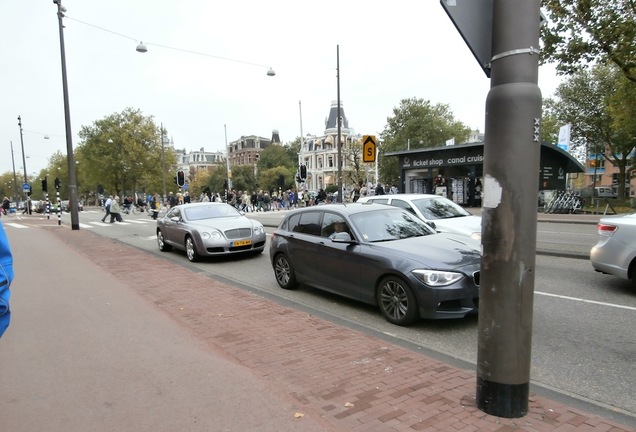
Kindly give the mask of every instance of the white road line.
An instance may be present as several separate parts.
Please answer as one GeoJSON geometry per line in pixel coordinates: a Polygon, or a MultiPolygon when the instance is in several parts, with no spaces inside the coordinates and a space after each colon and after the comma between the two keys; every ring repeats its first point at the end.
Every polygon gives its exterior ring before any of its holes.
{"type": "Polygon", "coordinates": [[[90,222],[91,224],[99,226],[110,226],[110,223],[103,222],[99,221],[93,221],[95,222],[90,222]]]}
{"type": "Polygon", "coordinates": [[[535,291],[536,294],[541,295],[558,298],[593,304],[606,306],[623,309],[629,310],[636,311],[636,307],[633,307],[608,303],[572,297],[559,295],[548,293],[535,291]]]}
{"type": "Polygon", "coordinates": [[[154,235],[152,236],[146,237],[147,240],[156,240],[157,237],[154,235]]]}
{"type": "Polygon", "coordinates": [[[14,227],[15,228],[28,228],[28,226],[16,223],[6,223],[5,225],[14,227]]]}
{"type": "Polygon", "coordinates": [[[126,222],[140,224],[147,224],[151,221],[141,221],[137,220],[127,219],[126,222]]]}
{"type": "Polygon", "coordinates": [[[88,224],[80,223],[79,224],[80,228],[85,228],[85,229],[89,228],[93,228],[93,226],[88,224]]]}

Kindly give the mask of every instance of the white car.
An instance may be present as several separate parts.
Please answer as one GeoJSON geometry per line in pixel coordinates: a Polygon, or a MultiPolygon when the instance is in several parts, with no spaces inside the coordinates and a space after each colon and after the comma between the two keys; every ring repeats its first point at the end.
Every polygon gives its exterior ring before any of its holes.
{"type": "Polygon", "coordinates": [[[594,269],[599,272],[613,275],[630,281],[636,285],[636,213],[621,216],[605,217],[601,219],[598,225],[598,232],[599,236],[598,243],[592,247],[590,254],[591,263],[594,269]]]}
{"type": "Polygon", "coordinates": [[[409,211],[428,223],[435,229],[440,232],[452,233],[466,235],[476,240],[481,240],[481,217],[473,215],[458,204],[442,196],[429,194],[390,194],[388,195],[381,195],[362,197],[357,201],[360,203],[369,202],[385,204],[405,209],[409,211]]]}

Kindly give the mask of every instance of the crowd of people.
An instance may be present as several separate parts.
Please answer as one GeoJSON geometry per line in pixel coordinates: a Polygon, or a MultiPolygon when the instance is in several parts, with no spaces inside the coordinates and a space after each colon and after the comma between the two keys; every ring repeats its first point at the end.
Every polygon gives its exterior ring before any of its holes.
{"type": "MultiPolygon", "coordinates": [[[[122,220],[121,213],[129,213],[134,205],[143,212],[147,211],[153,219],[157,218],[162,208],[169,208],[181,204],[186,204],[192,202],[225,202],[244,212],[262,212],[287,210],[296,208],[329,203],[337,201],[337,194],[329,194],[322,188],[315,192],[304,190],[297,191],[294,187],[283,190],[274,191],[260,190],[256,191],[228,190],[221,192],[214,192],[207,190],[195,198],[190,196],[188,192],[169,192],[165,197],[157,193],[144,196],[139,196],[135,199],[131,196],[121,198],[117,196],[110,196],[102,202],[107,215],[102,219],[104,223],[109,216],[111,223],[122,220]],[[116,202],[114,208],[112,202],[116,202]]],[[[344,193],[344,202],[356,202],[360,197],[385,194],[384,187],[379,183],[374,187],[360,183],[344,193]]],[[[397,188],[391,187],[388,193],[397,193],[397,188]]]]}

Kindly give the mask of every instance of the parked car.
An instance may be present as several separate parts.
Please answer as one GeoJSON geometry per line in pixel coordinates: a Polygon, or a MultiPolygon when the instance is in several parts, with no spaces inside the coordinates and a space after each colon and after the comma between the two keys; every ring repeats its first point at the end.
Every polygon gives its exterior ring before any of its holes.
{"type": "MultiPolygon", "coordinates": [[[[66,212],[70,212],[70,204],[69,206],[70,201],[68,200],[62,200],[61,203],[61,207],[62,211],[66,212]]],[[[83,205],[81,201],[78,201],[78,211],[83,211],[83,205]]]]}
{"type": "Polygon", "coordinates": [[[178,205],[169,209],[164,216],[157,219],[156,233],[159,250],[164,252],[175,248],[185,251],[188,259],[193,262],[199,260],[203,257],[248,253],[258,254],[264,250],[266,239],[265,229],[260,222],[248,218],[229,204],[217,202],[204,202],[178,205]]]}
{"type": "Polygon", "coordinates": [[[419,319],[461,318],[477,311],[481,255],[479,242],[466,236],[447,233],[438,233],[426,223],[406,210],[372,203],[318,205],[295,210],[286,215],[272,235],[270,242],[270,258],[276,280],[282,289],[291,289],[303,284],[378,306],[387,321],[399,325],[407,325],[419,319]]]}
{"type": "Polygon", "coordinates": [[[409,211],[428,223],[437,231],[467,235],[477,240],[481,240],[481,217],[473,215],[468,211],[458,204],[447,198],[438,195],[426,194],[396,194],[394,195],[382,195],[362,197],[357,201],[361,203],[370,202],[389,205],[405,209],[409,211]]]}
{"type": "Polygon", "coordinates": [[[601,218],[598,224],[598,233],[599,237],[598,242],[591,250],[590,255],[591,264],[596,271],[616,276],[630,281],[636,286],[636,213],[627,215],[607,217],[601,218]]]}

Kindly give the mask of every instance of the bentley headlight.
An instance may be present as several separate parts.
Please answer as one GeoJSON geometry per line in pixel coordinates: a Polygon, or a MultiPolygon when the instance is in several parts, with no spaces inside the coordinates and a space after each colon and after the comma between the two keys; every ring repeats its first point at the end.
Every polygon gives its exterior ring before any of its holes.
{"type": "Polygon", "coordinates": [[[260,235],[265,233],[265,231],[264,226],[259,224],[254,226],[253,231],[254,235],[260,235]]]}
{"type": "Polygon", "coordinates": [[[421,282],[428,286],[435,287],[441,287],[450,285],[455,283],[462,279],[465,276],[461,273],[448,271],[428,270],[414,270],[413,273],[421,282]]]}
{"type": "Polygon", "coordinates": [[[218,231],[216,230],[212,230],[214,231],[206,232],[201,232],[201,237],[204,239],[220,240],[223,238],[222,234],[218,231]]]}

